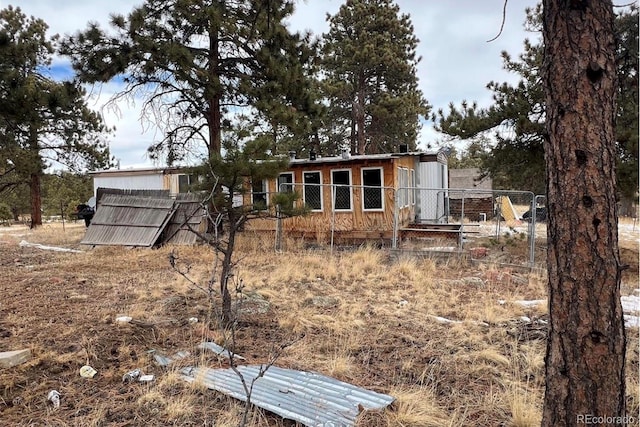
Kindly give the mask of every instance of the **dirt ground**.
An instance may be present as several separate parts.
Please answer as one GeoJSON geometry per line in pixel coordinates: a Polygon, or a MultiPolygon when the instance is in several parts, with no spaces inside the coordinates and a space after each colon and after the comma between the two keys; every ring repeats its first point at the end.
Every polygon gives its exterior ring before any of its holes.
{"type": "MultiPolygon", "coordinates": [[[[523,323],[519,318],[545,319],[545,308],[524,308],[508,301],[545,299],[544,276],[486,264],[462,264],[456,261],[390,260],[384,251],[369,248],[342,255],[300,248],[281,255],[265,249],[265,242],[249,241],[240,244],[237,276],[243,279],[238,325],[235,331],[234,350],[252,364],[266,363],[284,343],[294,343],[278,356],[277,366],[317,371],[363,387],[398,397],[398,403],[383,416],[360,421],[362,426],[499,425],[527,426],[539,424],[544,370],[544,342],[534,322],[523,323]],[[438,318],[453,319],[453,323],[439,322],[438,318]]],[[[179,377],[177,368],[190,364],[227,367],[227,361],[198,353],[195,346],[205,339],[222,342],[222,333],[205,325],[210,315],[210,302],[220,303],[216,295],[210,301],[202,290],[215,267],[213,253],[206,247],[140,249],[80,247],[84,227],[67,223],[64,233],[56,224],[35,232],[19,227],[0,229],[0,351],[30,349],[33,357],[22,365],[0,370],[0,424],[10,426],[237,426],[244,407],[238,402],[219,393],[185,383],[179,377]],[[185,350],[193,355],[168,367],[159,366],[152,357],[157,354],[169,356],[185,350]],[[123,374],[137,368],[156,377],[153,382],[123,382],[123,374]],[[22,240],[83,251],[60,252],[19,245],[22,240]],[[56,409],[46,397],[52,389],[61,394],[61,406],[56,409]],[[78,370],[88,364],[98,372],[92,379],[81,377],[78,370]],[[189,280],[176,272],[169,263],[172,253],[189,280]],[[118,316],[131,316],[134,322],[117,323],[118,316]]],[[[623,294],[631,296],[638,287],[638,234],[620,243],[623,260],[629,266],[623,279],[623,294]]],[[[628,330],[629,411],[638,409],[638,330],[628,330]]],[[[260,410],[252,410],[249,426],[292,426],[296,424],[260,410]]]]}

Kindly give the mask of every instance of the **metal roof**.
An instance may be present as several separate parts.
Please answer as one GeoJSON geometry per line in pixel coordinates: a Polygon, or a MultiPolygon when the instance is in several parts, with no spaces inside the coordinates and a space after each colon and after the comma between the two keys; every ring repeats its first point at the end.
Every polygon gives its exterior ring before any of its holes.
{"type": "Polygon", "coordinates": [[[438,153],[416,152],[408,152],[406,153],[386,153],[374,154],[360,155],[336,156],[318,157],[314,160],[307,158],[296,158],[290,159],[290,166],[312,164],[332,163],[343,162],[355,162],[369,160],[386,160],[409,156],[418,157],[424,155],[435,155],[438,153]]]}
{"type": "Polygon", "coordinates": [[[181,167],[180,166],[176,167],[159,167],[139,168],[135,168],[113,169],[106,170],[88,171],[89,175],[98,176],[110,176],[115,175],[124,176],[140,174],[169,174],[177,172],[189,168],[188,166],[181,167]]]}
{"type": "MultiPolygon", "coordinates": [[[[395,397],[367,390],[317,373],[292,370],[271,366],[262,374],[263,366],[242,366],[236,367],[248,385],[255,381],[251,397],[252,404],[281,416],[301,423],[307,426],[318,427],[337,426],[344,427],[353,426],[359,413],[359,407],[369,410],[374,409],[382,409],[394,402],[395,397]]],[[[246,402],[247,397],[239,375],[231,369],[219,369],[188,367],[181,370],[184,379],[189,382],[200,381],[207,387],[246,402]]]]}
{"type": "Polygon", "coordinates": [[[450,188],[449,198],[454,199],[461,199],[463,194],[465,198],[492,198],[492,179],[488,176],[482,176],[482,172],[477,168],[466,168],[464,169],[449,169],[449,190],[450,188]],[[490,190],[486,192],[480,190],[490,190]],[[456,189],[461,191],[455,191],[456,189]]]}
{"type": "Polygon", "coordinates": [[[175,205],[173,199],[166,199],[128,196],[124,195],[105,195],[101,201],[81,244],[92,245],[115,245],[149,247],[155,245],[161,233],[175,209],[175,205]]]}

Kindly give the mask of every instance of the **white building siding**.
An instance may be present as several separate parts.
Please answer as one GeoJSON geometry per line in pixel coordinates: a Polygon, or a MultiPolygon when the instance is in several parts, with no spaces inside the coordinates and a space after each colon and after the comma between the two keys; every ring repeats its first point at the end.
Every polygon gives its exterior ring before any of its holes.
{"type": "Polygon", "coordinates": [[[425,222],[446,222],[446,204],[448,183],[447,174],[447,165],[439,162],[421,162],[418,167],[417,176],[419,190],[417,195],[418,201],[418,207],[417,220],[425,222]]]}
{"type": "Polygon", "coordinates": [[[132,189],[141,190],[160,190],[165,189],[163,185],[163,173],[157,173],[155,174],[127,176],[108,176],[102,177],[94,176],[93,180],[94,194],[96,196],[98,188],[109,188],[124,189],[128,190],[132,189]]]}

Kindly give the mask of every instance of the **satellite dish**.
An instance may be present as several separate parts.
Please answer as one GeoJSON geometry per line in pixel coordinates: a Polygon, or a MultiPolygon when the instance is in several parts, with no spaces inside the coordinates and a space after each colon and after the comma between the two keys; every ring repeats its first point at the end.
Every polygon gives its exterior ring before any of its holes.
{"type": "Polygon", "coordinates": [[[87,203],[91,208],[95,209],[96,207],[96,197],[94,196],[90,198],[87,203]]]}

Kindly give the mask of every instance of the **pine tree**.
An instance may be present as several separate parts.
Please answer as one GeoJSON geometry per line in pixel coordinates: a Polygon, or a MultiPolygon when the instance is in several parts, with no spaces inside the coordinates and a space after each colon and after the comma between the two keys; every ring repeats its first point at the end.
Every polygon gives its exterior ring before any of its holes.
{"type": "MultiPolygon", "coordinates": [[[[231,303],[230,281],[234,273],[236,262],[234,258],[235,244],[237,233],[242,230],[246,222],[254,218],[271,215],[268,210],[249,204],[238,204],[236,198],[250,190],[248,183],[276,177],[288,164],[288,157],[275,157],[270,154],[270,140],[263,138],[253,138],[252,125],[248,119],[239,118],[241,125],[236,127],[232,132],[226,132],[223,141],[222,154],[213,154],[205,164],[193,169],[198,174],[205,178],[201,186],[210,191],[210,211],[217,224],[225,224],[224,233],[218,233],[204,240],[216,250],[216,267],[220,261],[219,277],[211,277],[210,284],[218,280],[221,299],[221,309],[218,317],[224,328],[229,327],[234,320],[231,303]]],[[[214,267],[214,274],[219,273],[214,267]]]]}
{"type": "Polygon", "coordinates": [[[416,57],[417,40],[409,15],[401,14],[399,7],[390,0],[347,0],[336,15],[327,17],[331,29],[323,37],[322,54],[323,88],[329,103],[330,126],[336,135],[350,134],[350,148],[352,153],[363,154],[396,151],[399,144],[405,144],[414,150],[420,127],[419,118],[428,114],[429,107],[418,87],[416,71],[420,58],[416,57]]]}
{"type": "Polygon", "coordinates": [[[42,179],[43,211],[44,215],[64,215],[64,219],[73,219],[77,211],[77,205],[84,204],[93,196],[93,182],[91,177],[87,174],[74,173],[66,171],[60,171],[52,174],[45,174],[42,179]]]}
{"type": "Polygon", "coordinates": [[[35,227],[42,224],[41,179],[45,169],[50,165],[45,159],[75,169],[103,167],[109,163],[109,155],[107,145],[103,138],[109,130],[104,125],[100,116],[86,106],[85,91],[75,83],[54,81],[44,74],[55,50],[56,37],[46,38],[47,26],[44,21],[24,15],[20,9],[9,7],[0,11],[0,129],[3,135],[0,141],[0,168],[2,172],[0,190],[9,190],[24,183],[28,182],[31,201],[31,225],[35,227]]]}
{"type": "MultiPolygon", "coordinates": [[[[501,188],[533,191],[541,195],[545,190],[544,158],[543,143],[545,136],[545,102],[541,69],[542,65],[543,43],[526,40],[524,42],[524,51],[516,60],[506,52],[502,53],[504,69],[520,76],[520,81],[514,85],[492,81],[486,87],[493,92],[493,105],[487,108],[478,108],[477,104],[464,102],[458,107],[451,104],[447,113],[441,110],[434,117],[438,130],[456,138],[472,140],[479,135],[492,135],[494,143],[490,150],[491,155],[486,157],[482,169],[493,177],[495,184],[501,188]]],[[[631,200],[635,198],[638,185],[638,26],[638,9],[633,7],[617,15],[615,22],[617,46],[617,70],[620,86],[617,96],[618,114],[616,133],[618,156],[618,190],[622,199],[631,200]]],[[[541,7],[527,10],[526,30],[537,33],[541,30],[541,7]]]]}
{"type": "Polygon", "coordinates": [[[622,269],[618,245],[615,165],[617,156],[615,138],[617,80],[613,6],[611,1],[584,2],[557,0],[544,0],[544,85],[546,97],[546,126],[549,136],[544,142],[547,174],[548,242],[547,262],[549,285],[549,334],[547,342],[544,409],[542,426],[625,425],[625,331],[620,296],[621,273],[622,269]],[[599,421],[591,421],[584,417],[592,417],[599,421]]]}
{"type": "Polygon", "coordinates": [[[73,66],[82,81],[92,83],[109,81],[119,75],[127,86],[116,98],[141,96],[144,100],[144,115],[165,131],[165,137],[148,149],[152,159],[164,154],[169,165],[195,151],[205,158],[220,154],[223,130],[229,130],[234,116],[240,111],[252,108],[264,117],[267,124],[285,125],[290,129],[304,128],[302,122],[314,103],[298,90],[305,85],[304,64],[313,55],[307,35],[291,34],[283,22],[294,10],[293,1],[279,0],[222,1],[212,0],[147,0],[127,16],[113,16],[110,24],[116,34],[110,35],[95,24],[63,42],[63,52],[71,57],[73,66]]]}

